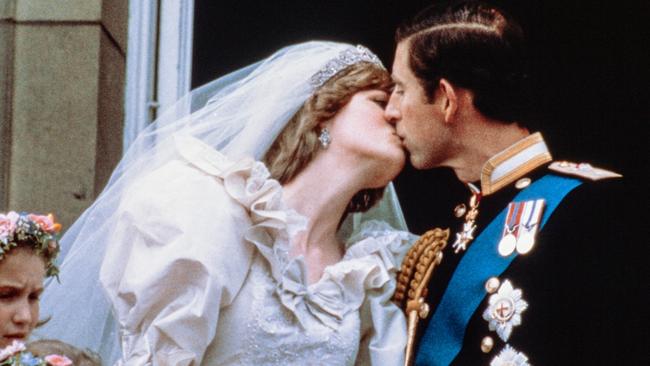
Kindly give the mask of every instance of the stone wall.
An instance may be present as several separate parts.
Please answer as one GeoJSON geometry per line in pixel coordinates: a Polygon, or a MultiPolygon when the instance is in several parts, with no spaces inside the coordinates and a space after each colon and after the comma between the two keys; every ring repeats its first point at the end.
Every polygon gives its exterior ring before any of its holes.
{"type": "Polygon", "coordinates": [[[0,209],[46,212],[54,212],[65,227],[69,226],[100,192],[121,154],[123,122],[128,0],[0,0],[0,121],[0,209]]]}

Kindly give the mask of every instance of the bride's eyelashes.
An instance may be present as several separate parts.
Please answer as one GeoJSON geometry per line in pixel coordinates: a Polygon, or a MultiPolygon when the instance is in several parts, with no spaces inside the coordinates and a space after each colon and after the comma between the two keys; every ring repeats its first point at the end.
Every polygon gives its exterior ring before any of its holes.
{"type": "Polygon", "coordinates": [[[385,108],[387,105],[388,100],[385,98],[373,98],[373,102],[374,102],[380,106],[381,108],[385,108]]]}
{"type": "Polygon", "coordinates": [[[384,108],[387,106],[389,98],[389,94],[386,92],[380,91],[382,92],[377,92],[370,96],[370,99],[381,107],[384,108]]]}

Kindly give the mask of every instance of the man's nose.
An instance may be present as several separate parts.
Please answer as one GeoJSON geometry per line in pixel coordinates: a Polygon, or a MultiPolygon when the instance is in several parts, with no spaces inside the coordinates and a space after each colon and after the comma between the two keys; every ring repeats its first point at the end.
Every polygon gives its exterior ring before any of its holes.
{"type": "Polygon", "coordinates": [[[401,115],[397,101],[395,96],[392,94],[387,105],[384,110],[384,115],[385,119],[391,123],[395,124],[401,119],[401,115]]]}

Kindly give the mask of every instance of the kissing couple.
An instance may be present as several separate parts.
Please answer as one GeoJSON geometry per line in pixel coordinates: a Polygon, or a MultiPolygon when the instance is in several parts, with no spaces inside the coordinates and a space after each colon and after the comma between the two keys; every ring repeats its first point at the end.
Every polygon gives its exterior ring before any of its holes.
{"type": "Polygon", "coordinates": [[[471,2],[444,8],[431,7],[397,30],[395,58],[390,73],[374,53],[363,46],[317,41],[288,46],[261,61],[221,77],[189,93],[142,132],[123,157],[101,195],[60,240],[66,254],[61,266],[60,283],[51,283],[42,300],[51,317],[39,334],[98,351],[106,361],[120,365],[354,365],[519,365],[598,364],[613,357],[607,345],[621,344],[623,314],[612,312],[623,296],[619,283],[623,275],[606,267],[622,260],[623,250],[604,246],[608,233],[575,229],[614,223],[610,216],[621,181],[616,174],[584,163],[554,162],[543,137],[526,123],[525,42],[520,26],[497,7],[471,2]],[[408,160],[416,169],[451,168],[468,189],[468,201],[457,206],[458,227],[428,232],[419,239],[408,231],[392,182],[408,160]]]}

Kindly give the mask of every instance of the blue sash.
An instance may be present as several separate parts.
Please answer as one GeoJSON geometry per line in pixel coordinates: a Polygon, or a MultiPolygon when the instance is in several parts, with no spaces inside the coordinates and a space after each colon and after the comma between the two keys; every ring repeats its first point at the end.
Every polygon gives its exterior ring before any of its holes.
{"type": "MultiPolygon", "coordinates": [[[[501,275],[516,257],[516,252],[505,258],[498,254],[496,245],[501,237],[504,222],[507,211],[507,207],[489,224],[470,246],[459,263],[422,338],[416,358],[416,366],[434,365],[438,366],[449,365],[461,350],[466,327],[471,317],[486,296],[484,284],[488,278],[501,275]]],[[[540,230],[565,196],[582,182],[577,179],[549,174],[536,181],[527,188],[518,193],[513,201],[517,202],[543,198],[547,202],[540,226],[540,230]]]]}

